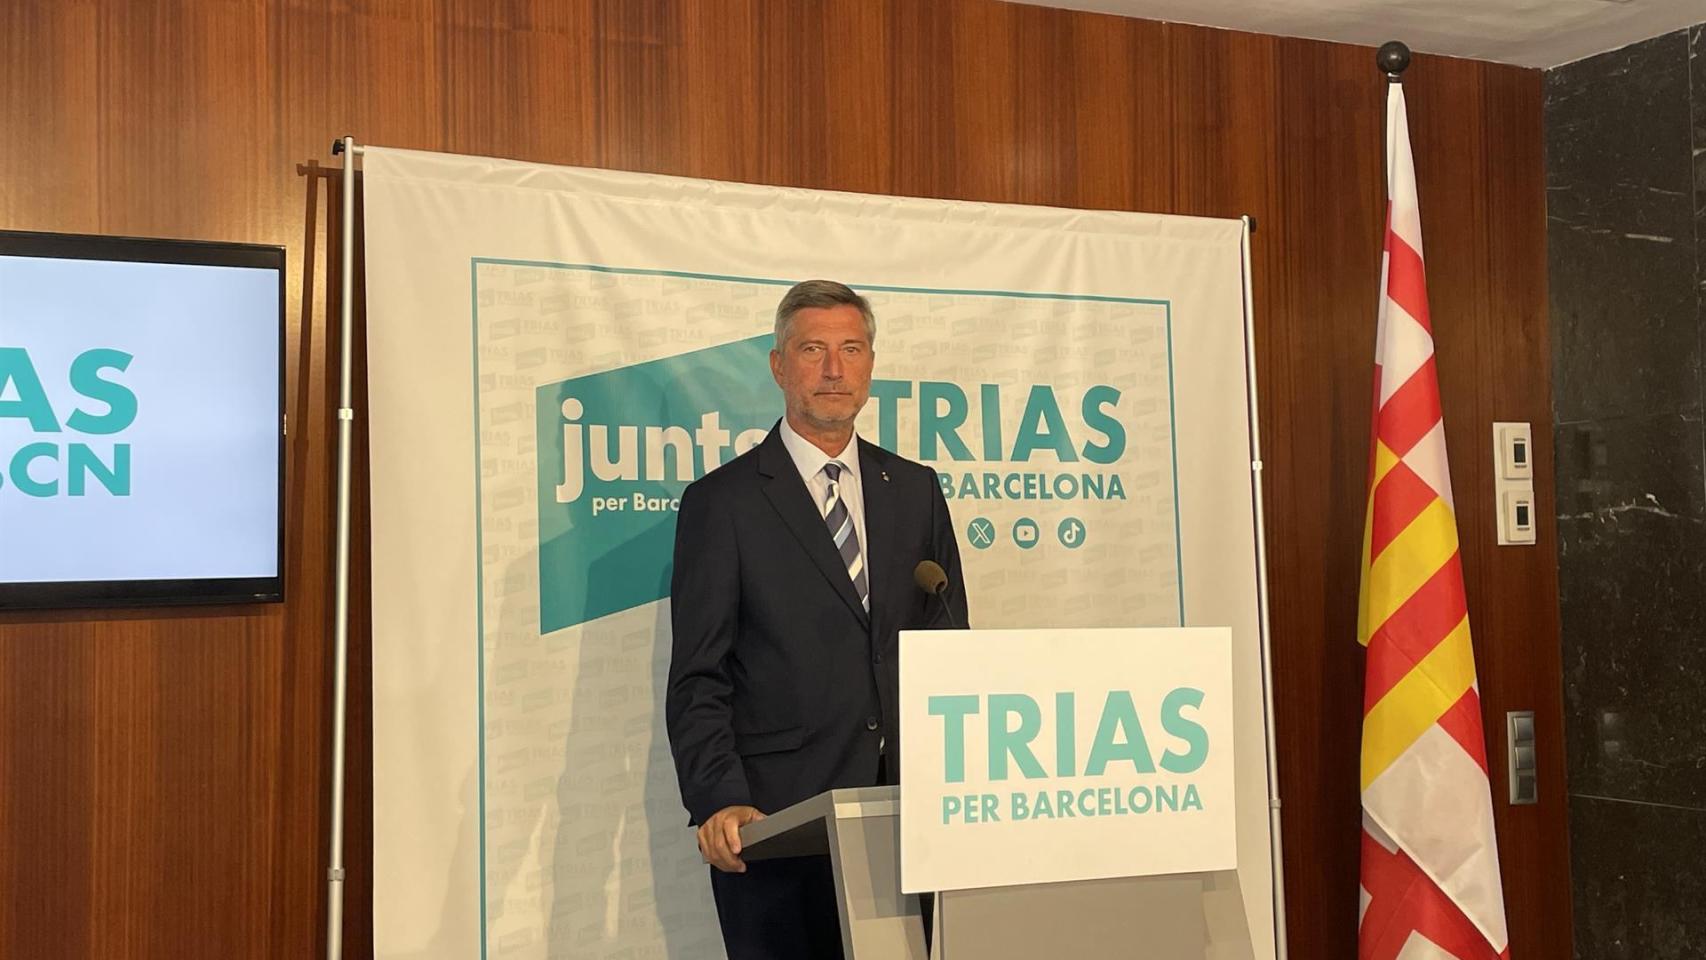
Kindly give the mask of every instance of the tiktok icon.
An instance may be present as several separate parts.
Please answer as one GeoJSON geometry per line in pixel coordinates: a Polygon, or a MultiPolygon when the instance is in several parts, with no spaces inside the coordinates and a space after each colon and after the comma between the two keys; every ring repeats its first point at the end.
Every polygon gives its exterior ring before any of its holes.
{"type": "Polygon", "coordinates": [[[1076,549],[1082,545],[1086,536],[1086,528],[1080,520],[1074,517],[1069,517],[1061,522],[1057,530],[1058,538],[1062,545],[1070,549],[1076,549]]]}

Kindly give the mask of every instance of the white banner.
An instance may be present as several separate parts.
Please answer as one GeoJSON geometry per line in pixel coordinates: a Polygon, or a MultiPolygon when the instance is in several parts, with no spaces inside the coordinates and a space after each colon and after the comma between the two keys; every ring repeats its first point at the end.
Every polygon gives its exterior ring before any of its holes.
{"type": "Polygon", "coordinates": [[[376,945],[380,958],[721,957],[707,877],[679,799],[661,717],[675,500],[690,479],[754,445],[782,412],[766,364],[774,304],[793,281],[820,276],[844,281],[869,296],[878,318],[872,398],[859,422],[860,435],[937,468],[958,531],[974,627],[1226,626],[1232,629],[1239,866],[1257,957],[1271,956],[1272,908],[1242,303],[1240,222],[850,195],[368,148],[364,159],[373,541],[376,945]]]}

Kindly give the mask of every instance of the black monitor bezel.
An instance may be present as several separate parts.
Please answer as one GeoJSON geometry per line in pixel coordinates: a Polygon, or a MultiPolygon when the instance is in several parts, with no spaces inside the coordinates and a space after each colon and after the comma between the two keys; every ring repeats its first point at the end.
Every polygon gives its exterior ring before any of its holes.
{"type": "Polygon", "coordinates": [[[286,249],[278,245],[0,230],[0,256],[52,259],[242,267],[274,270],[278,278],[277,329],[278,397],[274,420],[277,440],[277,471],[275,501],[276,574],[270,577],[73,581],[0,581],[0,611],[163,606],[206,604],[275,603],[284,601],[286,503],[285,499],[286,321],[286,249]]]}

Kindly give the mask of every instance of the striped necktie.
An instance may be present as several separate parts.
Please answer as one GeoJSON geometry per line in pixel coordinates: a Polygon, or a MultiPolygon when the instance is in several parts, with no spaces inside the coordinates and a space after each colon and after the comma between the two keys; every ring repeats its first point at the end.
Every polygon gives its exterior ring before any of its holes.
{"type": "Polygon", "coordinates": [[[825,464],[823,471],[829,481],[828,498],[825,508],[825,520],[861,603],[865,609],[869,611],[868,581],[857,532],[850,514],[840,494],[839,481],[843,468],[842,464],[832,460],[825,464]]]}

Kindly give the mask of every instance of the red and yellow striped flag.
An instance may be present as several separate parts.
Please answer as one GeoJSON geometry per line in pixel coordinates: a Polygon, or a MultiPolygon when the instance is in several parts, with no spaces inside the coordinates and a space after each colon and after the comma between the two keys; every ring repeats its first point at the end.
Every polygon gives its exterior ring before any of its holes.
{"type": "Polygon", "coordinates": [[[1419,212],[1402,86],[1391,83],[1387,111],[1388,214],[1377,341],[1371,473],[1362,562],[1359,639],[1367,648],[1361,764],[1362,817],[1360,960],[1508,959],[1509,953],[1482,722],[1449,475],[1425,279],[1419,212]]]}

